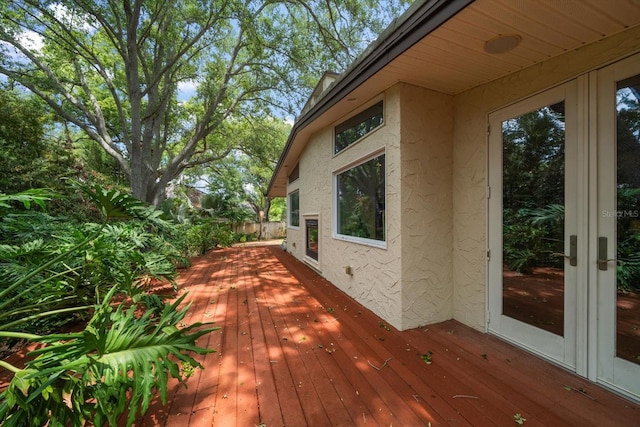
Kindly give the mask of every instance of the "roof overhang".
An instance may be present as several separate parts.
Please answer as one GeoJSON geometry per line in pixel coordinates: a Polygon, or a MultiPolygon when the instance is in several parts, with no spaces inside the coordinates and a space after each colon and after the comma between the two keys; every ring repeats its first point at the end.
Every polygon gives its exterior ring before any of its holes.
{"type": "Polygon", "coordinates": [[[379,37],[315,102],[312,108],[304,112],[294,124],[269,186],[268,194],[273,197],[285,196],[288,175],[297,162],[309,138],[316,132],[340,119],[365,102],[398,82],[404,82],[452,95],[460,93],[623,31],[640,23],[640,7],[624,0],[567,0],[559,2],[496,0],[418,0],[379,37]],[[517,40],[512,50],[497,53],[493,51],[511,43],[513,39],[498,40],[498,46],[486,43],[503,35],[514,36],[517,40]]]}

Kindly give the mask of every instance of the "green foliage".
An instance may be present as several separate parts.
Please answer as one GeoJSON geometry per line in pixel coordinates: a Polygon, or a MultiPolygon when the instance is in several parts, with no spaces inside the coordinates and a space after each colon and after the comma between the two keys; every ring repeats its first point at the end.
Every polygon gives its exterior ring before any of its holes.
{"type": "Polygon", "coordinates": [[[310,90],[327,68],[341,70],[354,59],[385,25],[406,7],[408,1],[330,0],[249,2],[189,1],[160,2],[148,0],[87,2],[83,1],[62,1],[54,9],[48,1],[17,0],[3,3],[0,12],[0,72],[42,98],[64,122],[72,124],[116,161],[118,169],[89,153],[82,153],[88,164],[126,176],[134,197],[156,204],[161,203],[167,185],[190,167],[218,162],[242,144],[242,138],[229,138],[227,123],[237,119],[250,124],[258,117],[291,115],[303,105],[310,90]],[[28,34],[37,34],[40,43],[35,47],[28,34]],[[195,87],[186,95],[183,87],[195,87]]]}
{"type": "Polygon", "coordinates": [[[37,187],[59,187],[61,177],[66,176],[72,173],[73,155],[68,146],[56,140],[52,136],[51,129],[53,122],[41,100],[32,95],[27,95],[0,83],[0,169],[2,173],[0,177],[0,192],[15,193],[37,187]]]}
{"type": "Polygon", "coordinates": [[[116,425],[119,416],[128,411],[127,424],[131,425],[139,414],[145,413],[153,396],[159,391],[162,403],[167,403],[167,384],[170,376],[183,381],[177,361],[198,367],[202,366],[187,353],[192,352],[200,354],[211,351],[196,346],[195,341],[201,336],[214,330],[197,323],[182,329],[178,328],[189,307],[179,308],[185,295],[159,312],[151,309],[137,317],[135,305],[127,310],[123,304],[113,308],[113,292],[109,292],[82,332],[50,335],[41,337],[26,336],[34,341],[48,344],[29,354],[36,359],[28,361],[24,369],[17,372],[7,390],[0,394],[0,418],[4,426],[81,425],[87,421],[99,426],[106,424],[116,425]]]}
{"type": "Polygon", "coordinates": [[[253,211],[243,202],[241,192],[234,192],[229,188],[220,188],[214,193],[203,195],[200,200],[203,212],[212,217],[224,219],[228,220],[233,223],[238,223],[248,221],[255,219],[253,211]]]}
{"type": "Polygon", "coordinates": [[[525,273],[529,272],[535,267],[562,267],[564,259],[553,254],[564,253],[563,239],[564,231],[564,105],[560,103],[516,117],[503,123],[503,225],[503,254],[505,264],[512,270],[525,273]]]}
{"type": "Polygon", "coordinates": [[[235,242],[235,236],[228,224],[220,223],[213,221],[206,221],[196,225],[189,225],[177,226],[183,238],[178,244],[186,257],[199,256],[216,247],[224,247],[229,246],[235,242]]]}
{"type": "Polygon", "coordinates": [[[630,188],[630,186],[623,186],[618,189],[617,196],[618,214],[616,219],[617,225],[617,258],[619,261],[617,267],[617,281],[618,289],[622,291],[635,291],[640,290],[640,222],[638,218],[640,215],[640,188],[630,188]]]}
{"type": "MultiPolygon", "coordinates": [[[[130,296],[141,294],[139,278],[150,277],[173,282],[176,276],[174,261],[180,258],[180,252],[163,237],[172,230],[172,226],[160,218],[160,213],[148,207],[138,200],[114,190],[79,185],[78,188],[97,204],[105,219],[102,224],[88,223],[76,224],[38,212],[18,211],[7,213],[0,223],[0,237],[5,243],[0,246],[0,284],[3,288],[1,295],[6,298],[0,304],[0,320],[5,330],[7,325],[18,326],[14,322],[25,324],[25,313],[29,313],[31,321],[25,327],[29,330],[47,330],[58,325],[58,318],[48,316],[47,325],[33,319],[41,313],[56,310],[73,311],[73,307],[91,304],[115,284],[119,284],[119,291],[130,296]],[[120,221],[108,225],[105,221],[138,217],[136,221],[120,221]]],[[[30,200],[39,204],[44,202],[39,192],[30,191],[3,198],[23,202],[27,207],[30,200]]]]}
{"type": "Polygon", "coordinates": [[[432,364],[433,360],[432,359],[433,353],[430,351],[429,350],[426,354],[422,354],[419,356],[421,360],[422,360],[428,365],[432,364]]]}
{"type": "Polygon", "coordinates": [[[269,212],[269,220],[277,222],[280,221],[286,221],[287,216],[286,205],[286,199],[281,197],[272,199],[269,212]]]}
{"type": "Polygon", "coordinates": [[[520,209],[514,212],[509,209],[504,209],[503,216],[504,261],[511,270],[518,272],[529,272],[533,267],[542,266],[563,267],[563,258],[553,254],[564,253],[563,240],[556,238],[563,235],[564,225],[564,206],[554,204],[538,209],[520,209]]]}
{"type": "MultiPolygon", "coordinates": [[[[210,351],[195,345],[195,340],[214,329],[198,324],[179,329],[188,307],[180,307],[186,295],[169,305],[157,296],[145,293],[144,276],[173,279],[176,271],[162,236],[171,232],[172,228],[159,213],[138,200],[114,190],[77,184],[77,188],[96,204],[105,219],[99,224],[78,224],[70,227],[60,220],[46,221],[47,215],[18,210],[1,218],[0,229],[4,243],[0,245],[0,338],[37,341],[46,345],[30,353],[30,359],[23,370],[0,360],[0,366],[14,374],[8,388],[0,394],[0,422],[4,426],[84,425],[87,421],[95,425],[115,425],[119,416],[128,411],[128,426],[148,409],[151,398],[157,393],[166,404],[168,377],[182,379],[179,364],[201,367],[188,353],[194,352],[200,354],[210,351]],[[42,335],[73,313],[84,313],[92,317],[82,332],[42,335]],[[39,334],[25,333],[31,329],[39,334]]],[[[47,197],[45,192],[32,191],[10,196],[0,194],[0,209],[10,213],[14,202],[29,208],[32,204],[42,206],[47,197]]]]}

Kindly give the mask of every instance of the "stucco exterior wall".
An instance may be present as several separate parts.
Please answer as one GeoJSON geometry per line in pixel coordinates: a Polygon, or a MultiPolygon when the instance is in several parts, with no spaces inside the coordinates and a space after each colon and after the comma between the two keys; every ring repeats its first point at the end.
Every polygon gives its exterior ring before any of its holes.
{"type": "Polygon", "coordinates": [[[393,88],[354,110],[354,114],[383,99],[384,103],[384,124],[337,155],[333,155],[333,125],[312,136],[299,160],[300,178],[291,185],[287,192],[300,187],[300,229],[289,228],[287,234],[287,249],[296,257],[306,262],[339,288],[396,327],[402,327],[401,267],[400,198],[400,117],[399,88],[393,88]],[[332,235],[332,210],[335,203],[333,199],[333,179],[335,173],[360,162],[380,150],[384,150],[386,162],[386,249],[340,239],[332,235]],[[316,214],[319,220],[319,258],[317,264],[305,256],[304,217],[316,214]],[[348,275],[345,271],[345,266],[350,266],[354,274],[348,275]]]}
{"type": "Polygon", "coordinates": [[[334,284],[397,328],[405,329],[454,318],[465,324],[480,330],[486,330],[487,279],[486,275],[487,225],[487,118],[489,113],[531,95],[613,62],[635,51],[640,45],[640,28],[636,28],[465,92],[454,97],[403,83],[399,83],[354,109],[354,114],[384,98],[385,124],[337,155],[333,155],[333,125],[311,136],[299,161],[300,178],[289,186],[288,193],[300,187],[300,228],[287,231],[287,248],[298,258],[308,263],[334,284]],[[386,155],[386,247],[382,248],[343,240],[333,235],[333,181],[335,173],[358,163],[379,150],[384,150],[386,155]],[[319,258],[317,262],[305,257],[304,217],[317,216],[319,223],[319,258]],[[345,274],[345,266],[351,266],[354,275],[345,274]]]}
{"type": "Polygon", "coordinates": [[[487,287],[486,279],[487,221],[487,117],[489,113],[514,102],[611,63],[638,50],[640,43],[640,28],[635,28],[544,62],[485,85],[470,90],[455,97],[453,163],[453,266],[454,302],[453,315],[455,319],[480,330],[486,330],[486,309],[487,287]]]}
{"type": "Polygon", "coordinates": [[[453,98],[448,95],[406,84],[401,84],[401,148],[402,272],[402,328],[406,329],[453,318],[452,256],[452,146],[453,124],[453,98]]]}

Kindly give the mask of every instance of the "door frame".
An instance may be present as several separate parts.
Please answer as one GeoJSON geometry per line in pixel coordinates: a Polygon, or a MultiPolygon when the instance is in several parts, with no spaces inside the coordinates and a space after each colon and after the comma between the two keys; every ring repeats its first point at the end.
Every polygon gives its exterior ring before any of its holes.
{"type": "Polygon", "coordinates": [[[602,218],[601,209],[615,210],[615,195],[607,194],[607,188],[615,187],[617,165],[615,147],[611,142],[615,138],[616,126],[615,102],[616,82],[640,74],[640,54],[634,54],[489,113],[487,119],[490,126],[487,141],[488,152],[487,255],[487,331],[522,348],[632,399],[640,400],[640,365],[616,357],[615,343],[616,329],[616,294],[607,283],[615,282],[615,268],[605,272],[598,270],[598,237],[609,237],[608,258],[616,258],[616,224],[614,218],[602,218]],[[565,314],[565,338],[559,340],[547,332],[502,315],[502,133],[501,122],[552,103],[565,99],[566,119],[566,174],[574,180],[573,184],[565,185],[565,195],[573,191],[577,195],[573,214],[566,212],[565,227],[571,214],[575,216],[575,229],[565,229],[565,249],[568,254],[568,235],[578,235],[578,263],[572,272],[565,262],[565,273],[574,275],[573,291],[567,288],[568,280],[565,284],[565,309],[574,312],[565,314]],[[548,343],[558,346],[559,351],[549,351],[548,343]],[[570,140],[574,140],[574,149],[569,148],[570,140]],[[523,331],[528,336],[522,340],[523,331]]]}
{"type": "Polygon", "coordinates": [[[615,191],[608,193],[607,188],[616,188],[617,158],[615,145],[610,142],[616,140],[616,82],[640,74],[640,53],[589,73],[589,85],[591,111],[589,131],[590,168],[589,183],[592,192],[589,210],[590,214],[589,229],[589,314],[589,347],[588,378],[616,391],[638,400],[640,399],[640,365],[616,357],[616,301],[617,303],[615,264],[610,263],[607,271],[601,271],[598,267],[598,237],[607,237],[609,258],[616,258],[617,249],[616,244],[616,217],[602,214],[604,210],[617,210],[615,191]]]}
{"type": "Polygon", "coordinates": [[[580,265],[586,258],[585,244],[578,241],[578,267],[573,267],[565,260],[564,316],[564,337],[559,336],[511,318],[502,314],[502,272],[503,258],[502,193],[502,173],[503,165],[502,122],[520,115],[561,101],[565,101],[565,253],[569,254],[569,235],[586,235],[586,197],[578,196],[586,183],[579,179],[587,173],[579,162],[586,156],[585,147],[579,146],[580,136],[578,120],[585,112],[579,109],[579,99],[585,92],[582,87],[586,82],[576,79],[549,89],[500,109],[489,114],[488,159],[489,182],[488,191],[488,230],[487,305],[487,331],[503,339],[573,371],[584,371],[586,363],[582,356],[586,346],[584,321],[578,321],[578,315],[586,316],[586,291],[577,289],[580,265]]]}

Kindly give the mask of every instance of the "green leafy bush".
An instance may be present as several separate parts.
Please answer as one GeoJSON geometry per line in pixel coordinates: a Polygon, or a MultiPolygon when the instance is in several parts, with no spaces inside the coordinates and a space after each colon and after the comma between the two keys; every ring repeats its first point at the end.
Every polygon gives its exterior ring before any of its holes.
{"type": "Polygon", "coordinates": [[[178,232],[183,237],[175,244],[180,247],[184,256],[192,257],[201,255],[216,247],[225,247],[229,246],[235,242],[235,237],[229,225],[223,223],[221,224],[211,221],[206,221],[198,224],[181,224],[177,226],[178,232]]]}
{"type": "Polygon", "coordinates": [[[146,293],[141,279],[148,276],[172,280],[177,272],[171,258],[178,250],[162,236],[171,231],[172,225],[163,220],[160,213],[127,195],[100,187],[77,185],[95,204],[104,219],[100,224],[79,224],[71,228],[54,221],[49,224],[37,215],[29,215],[40,220],[32,223],[11,208],[17,201],[28,208],[33,204],[43,207],[48,197],[47,193],[31,191],[11,196],[0,194],[0,235],[5,241],[0,246],[0,339],[21,339],[45,343],[44,347],[32,352],[24,370],[0,360],[0,366],[14,374],[10,384],[0,395],[0,423],[4,426],[84,425],[88,422],[98,426],[106,424],[115,425],[119,417],[128,410],[128,426],[147,410],[152,396],[159,392],[162,402],[166,403],[167,381],[170,376],[183,381],[178,362],[197,367],[202,367],[188,354],[192,352],[202,354],[211,350],[195,346],[196,339],[214,329],[200,323],[178,329],[188,307],[180,308],[184,295],[171,305],[155,295],[146,293]],[[74,313],[88,314],[91,318],[83,331],[77,333],[47,334],[54,325],[51,319],[67,318],[74,313]]]}
{"type": "Polygon", "coordinates": [[[563,259],[555,255],[564,251],[563,242],[555,237],[562,236],[564,224],[564,205],[550,205],[544,208],[534,209],[519,209],[515,211],[505,209],[503,216],[503,233],[504,261],[511,270],[524,273],[537,266],[545,266],[562,267],[563,259]]]}

